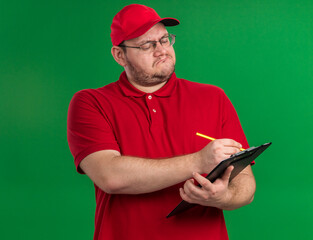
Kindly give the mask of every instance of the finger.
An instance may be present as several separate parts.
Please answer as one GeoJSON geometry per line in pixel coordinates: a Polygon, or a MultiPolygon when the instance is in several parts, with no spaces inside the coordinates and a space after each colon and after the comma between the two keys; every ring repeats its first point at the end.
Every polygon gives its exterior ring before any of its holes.
{"type": "Polygon", "coordinates": [[[232,139],[220,139],[224,141],[223,142],[224,146],[229,147],[234,147],[239,149],[242,148],[242,145],[238,142],[232,139]]]}
{"type": "Polygon", "coordinates": [[[191,203],[195,203],[186,193],[183,188],[180,188],[179,190],[181,198],[185,201],[191,203]]]}
{"type": "Polygon", "coordinates": [[[189,180],[185,182],[184,187],[183,189],[185,193],[190,199],[199,200],[201,198],[202,198],[203,193],[202,189],[198,186],[195,185],[193,181],[189,180]]]}
{"type": "Polygon", "coordinates": [[[195,186],[194,181],[193,179],[190,179],[186,181],[183,187],[184,192],[188,195],[191,195],[190,189],[194,186],[195,186]]]}
{"type": "Polygon", "coordinates": [[[193,175],[194,179],[206,190],[211,190],[213,186],[213,185],[209,180],[198,173],[194,172],[193,175]]]}
{"type": "Polygon", "coordinates": [[[240,149],[236,147],[225,147],[224,152],[225,155],[232,155],[237,153],[240,152],[240,149]]]}

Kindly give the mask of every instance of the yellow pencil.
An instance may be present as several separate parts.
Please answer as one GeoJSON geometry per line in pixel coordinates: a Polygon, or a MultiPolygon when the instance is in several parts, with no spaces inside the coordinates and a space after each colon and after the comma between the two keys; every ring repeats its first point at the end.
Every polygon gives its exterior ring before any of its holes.
{"type": "MultiPolygon", "coordinates": [[[[216,139],[203,134],[197,132],[196,135],[210,140],[212,141],[216,140],[216,139]]],[[[246,150],[244,148],[240,148],[241,152],[242,151],[246,150]]]]}

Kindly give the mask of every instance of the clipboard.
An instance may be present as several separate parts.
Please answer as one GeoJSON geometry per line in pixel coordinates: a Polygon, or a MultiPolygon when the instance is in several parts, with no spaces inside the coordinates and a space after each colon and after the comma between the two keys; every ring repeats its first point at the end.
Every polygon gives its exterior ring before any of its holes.
{"type": "MultiPolygon", "coordinates": [[[[230,158],[224,160],[217,165],[206,177],[206,178],[212,182],[213,182],[223,174],[226,169],[227,168],[231,165],[235,166],[234,167],[230,177],[230,181],[236,176],[246,167],[254,160],[273,143],[270,142],[256,147],[251,147],[243,151],[237,153],[233,155],[232,154],[230,158]]],[[[185,211],[197,205],[198,204],[192,204],[182,200],[167,216],[166,218],[176,215],[185,211]]],[[[201,186],[200,183],[198,186],[202,187],[201,186]]]]}

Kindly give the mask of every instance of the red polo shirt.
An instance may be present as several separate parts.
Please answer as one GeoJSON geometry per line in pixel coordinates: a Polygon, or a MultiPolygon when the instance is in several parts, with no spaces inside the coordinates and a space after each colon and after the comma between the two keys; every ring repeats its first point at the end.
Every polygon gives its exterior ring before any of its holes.
{"type": "MultiPolygon", "coordinates": [[[[209,141],[200,137],[196,136],[196,131],[217,138],[231,138],[241,143],[244,148],[249,148],[235,110],[223,90],[215,86],[197,83],[177,78],[175,72],[166,84],[160,89],[153,93],[145,93],[135,88],[129,83],[124,71],[118,81],[98,89],[83,90],[75,94],[70,104],[68,119],[68,141],[78,171],[82,172],[78,165],[87,155],[100,150],[110,149],[117,150],[123,155],[151,158],[165,158],[192,153],[201,150],[209,141]]],[[[111,195],[104,192],[96,186],[96,211],[94,239],[134,239],[138,240],[155,239],[194,239],[228,239],[222,210],[214,208],[198,206],[176,216],[166,219],[167,214],[181,201],[178,189],[183,183],[152,193],[134,195],[120,194],[111,195]]]]}

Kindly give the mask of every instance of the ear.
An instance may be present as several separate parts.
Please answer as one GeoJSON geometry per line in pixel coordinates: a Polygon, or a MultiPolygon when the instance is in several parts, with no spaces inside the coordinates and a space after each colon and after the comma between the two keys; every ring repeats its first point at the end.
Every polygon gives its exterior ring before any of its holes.
{"type": "Polygon", "coordinates": [[[127,66],[126,65],[126,61],[125,58],[126,58],[125,54],[122,48],[117,46],[113,46],[111,49],[111,52],[113,57],[117,63],[123,67],[127,66]]]}

